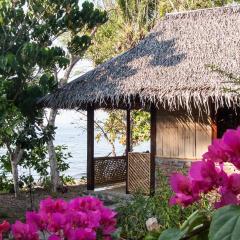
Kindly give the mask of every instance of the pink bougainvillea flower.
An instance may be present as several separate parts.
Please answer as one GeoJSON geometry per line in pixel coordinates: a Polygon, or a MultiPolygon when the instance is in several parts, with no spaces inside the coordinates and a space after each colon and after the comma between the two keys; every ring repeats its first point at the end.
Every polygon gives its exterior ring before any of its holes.
{"type": "Polygon", "coordinates": [[[222,193],[230,191],[231,192],[236,195],[240,194],[240,174],[234,173],[235,174],[231,174],[225,182],[222,188],[221,187],[221,191],[222,193]]]}
{"type": "Polygon", "coordinates": [[[101,222],[102,230],[104,235],[109,235],[116,231],[116,218],[117,213],[112,210],[107,208],[103,208],[101,211],[101,222]]]}
{"type": "Polygon", "coordinates": [[[39,238],[36,227],[34,225],[30,224],[25,224],[19,221],[16,221],[16,223],[12,225],[12,232],[15,240],[39,240],[39,238]]]}
{"type": "Polygon", "coordinates": [[[191,183],[189,178],[180,173],[176,173],[172,175],[171,174],[170,182],[172,189],[175,193],[179,193],[184,191],[189,192],[191,192],[191,183]]]}
{"type": "Polygon", "coordinates": [[[221,169],[217,168],[217,173],[216,182],[216,186],[220,186],[220,187],[225,185],[228,180],[229,177],[227,173],[221,168],[219,168],[221,169]]]}
{"type": "MultiPolygon", "coordinates": [[[[68,226],[70,223],[71,228],[73,228],[75,229],[80,227],[81,228],[85,227],[90,228],[94,228],[94,229],[100,226],[100,220],[101,218],[100,211],[91,211],[87,212],[75,211],[70,211],[66,216],[68,226]]],[[[67,230],[68,228],[69,227],[65,228],[67,230]]]]}
{"type": "Polygon", "coordinates": [[[86,211],[93,210],[91,211],[97,210],[103,207],[103,203],[98,199],[94,197],[90,196],[85,196],[87,197],[79,197],[74,199],[70,201],[69,206],[72,210],[81,211],[86,211]]]}
{"type": "Polygon", "coordinates": [[[45,199],[40,202],[40,212],[44,212],[45,213],[50,214],[58,212],[58,213],[62,213],[66,212],[68,205],[64,200],[60,199],[53,200],[53,199],[49,197],[50,198],[45,199]]]}
{"type": "Polygon", "coordinates": [[[189,171],[189,175],[193,183],[197,184],[200,191],[204,192],[205,193],[212,190],[213,188],[217,188],[218,187],[226,180],[227,180],[227,174],[221,169],[216,167],[214,162],[202,160],[203,161],[199,161],[192,163],[192,164],[189,171]]]}
{"type": "Polygon", "coordinates": [[[215,139],[212,144],[208,147],[208,151],[202,155],[204,160],[209,160],[215,162],[221,163],[228,162],[229,160],[229,155],[227,151],[228,149],[229,151],[227,144],[226,146],[222,140],[223,139],[215,139]]]}
{"type": "Polygon", "coordinates": [[[170,179],[170,183],[173,191],[175,192],[175,196],[174,196],[170,199],[170,203],[171,205],[178,204],[183,206],[187,206],[195,201],[199,199],[199,191],[197,185],[192,184],[191,180],[186,176],[183,175],[179,173],[176,173],[172,175],[170,179]]]}
{"type": "Polygon", "coordinates": [[[10,229],[10,225],[5,219],[0,225],[0,240],[2,240],[2,236],[3,234],[4,233],[8,232],[10,229]]]}
{"type": "Polygon", "coordinates": [[[110,236],[105,236],[104,235],[103,240],[112,240],[112,237],[110,236]]]}
{"type": "Polygon", "coordinates": [[[50,236],[49,236],[48,240],[61,240],[61,239],[58,235],[54,234],[50,236]]]}
{"type": "Polygon", "coordinates": [[[75,230],[71,230],[68,235],[67,238],[69,240],[96,240],[96,233],[93,229],[89,228],[79,228],[75,230]]]}
{"type": "Polygon", "coordinates": [[[36,228],[41,231],[46,230],[47,228],[49,217],[48,215],[43,212],[42,213],[32,212],[27,212],[26,215],[26,223],[30,224],[35,225],[36,228]]]}
{"type": "Polygon", "coordinates": [[[237,168],[240,169],[240,128],[236,129],[238,130],[227,130],[223,136],[222,140],[225,145],[226,145],[228,149],[226,151],[228,155],[229,153],[230,159],[229,161],[237,168]]]}
{"type": "Polygon", "coordinates": [[[18,220],[12,227],[13,236],[15,240],[38,240],[43,232],[48,233],[48,240],[61,240],[65,239],[72,240],[94,240],[98,238],[111,240],[111,235],[116,229],[116,218],[115,220],[116,213],[112,210],[105,207],[99,199],[92,197],[80,197],[66,203],[64,200],[60,199],[55,200],[50,198],[41,201],[40,206],[40,210],[37,212],[26,212],[26,225],[18,220]]]}
{"type": "MultiPolygon", "coordinates": [[[[71,211],[67,214],[66,218],[67,218],[66,222],[67,220],[67,225],[70,225],[70,229],[73,228],[75,229],[81,227],[88,227],[90,223],[89,224],[89,219],[87,214],[86,212],[76,211],[71,211]]],[[[99,227],[99,224],[98,225],[99,227]]]]}
{"type": "Polygon", "coordinates": [[[214,189],[219,193],[221,197],[220,201],[216,203],[215,207],[221,207],[230,204],[240,205],[240,174],[236,173],[229,175],[224,171],[224,162],[231,162],[236,168],[240,170],[240,127],[236,130],[227,130],[221,139],[214,140],[211,146],[209,146],[208,151],[203,156],[203,161],[198,161],[193,163],[189,171],[188,178],[180,174],[174,174],[171,179],[172,188],[175,194],[170,201],[171,204],[177,204],[185,206],[199,199],[197,194],[203,193],[205,194],[214,189]]]}
{"type": "Polygon", "coordinates": [[[215,203],[215,208],[219,208],[222,207],[226,205],[235,205],[239,204],[239,201],[237,197],[233,192],[229,191],[225,191],[221,193],[221,198],[219,202],[215,203]]]}
{"type": "Polygon", "coordinates": [[[51,233],[56,233],[62,230],[66,224],[66,216],[64,214],[60,213],[54,213],[50,216],[52,217],[49,219],[48,231],[53,232],[51,233]]]}

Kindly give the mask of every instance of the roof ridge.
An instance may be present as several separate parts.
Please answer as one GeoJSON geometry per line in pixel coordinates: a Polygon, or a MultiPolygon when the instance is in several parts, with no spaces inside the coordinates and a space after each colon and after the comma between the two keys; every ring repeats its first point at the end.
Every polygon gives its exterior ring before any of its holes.
{"type": "Polygon", "coordinates": [[[169,19],[174,19],[181,18],[185,16],[200,16],[203,14],[201,13],[210,12],[210,11],[213,12],[220,14],[218,13],[226,12],[226,11],[230,13],[236,12],[240,11],[240,4],[233,2],[232,4],[224,5],[226,6],[208,8],[203,8],[199,9],[191,10],[176,12],[167,13],[162,20],[169,19]]]}

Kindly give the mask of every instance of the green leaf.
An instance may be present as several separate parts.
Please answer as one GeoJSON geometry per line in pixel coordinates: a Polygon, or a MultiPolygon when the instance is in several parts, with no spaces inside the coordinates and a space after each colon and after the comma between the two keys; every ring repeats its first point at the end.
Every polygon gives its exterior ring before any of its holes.
{"type": "Polygon", "coordinates": [[[208,216],[207,218],[206,212],[200,211],[198,210],[196,211],[190,215],[187,219],[182,225],[180,229],[185,232],[190,232],[194,229],[201,227],[201,225],[208,223],[209,223],[208,216]]]}
{"type": "Polygon", "coordinates": [[[219,209],[215,211],[212,222],[210,226],[209,235],[209,239],[212,240],[239,240],[240,236],[240,207],[231,205],[219,209]]]}
{"type": "Polygon", "coordinates": [[[171,229],[168,229],[162,232],[162,233],[159,238],[159,240],[179,240],[183,237],[185,233],[179,230],[180,229],[173,228],[169,228],[171,229]]]}

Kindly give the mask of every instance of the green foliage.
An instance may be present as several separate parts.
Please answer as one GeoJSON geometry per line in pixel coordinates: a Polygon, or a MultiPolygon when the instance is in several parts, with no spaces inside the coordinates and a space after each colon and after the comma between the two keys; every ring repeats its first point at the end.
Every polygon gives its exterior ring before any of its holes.
{"type": "Polygon", "coordinates": [[[173,228],[168,229],[162,232],[158,240],[179,240],[183,239],[204,240],[217,240],[221,239],[232,240],[238,240],[240,233],[240,220],[239,222],[240,214],[240,207],[235,205],[230,205],[223,207],[214,211],[213,214],[211,212],[198,210],[188,217],[186,221],[181,225],[179,229],[173,228]]]}
{"type": "Polygon", "coordinates": [[[88,55],[94,62],[94,63],[99,64],[125,51],[134,46],[138,41],[144,37],[153,26],[158,14],[157,9],[158,4],[156,1],[148,0],[143,0],[139,1],[133,0],[128,1],[124,0],[117,0],[113,5],[107,6],[107,11],[109,8],[109,19],[104,25],[100,26],[93,40],[94,44],[89,48],[88,55]]]}
{"type": "Polygon", "coordinates": [[[132,143],[133,145],[137,145],[142,142],[144,142],[150,140],[150,113],[148,112],[136,110],[134,111],[132,111],[132,143]]]}
{"type": "Polygon", "coordinates": [[[159,238],[159,240],[180,240],[184,234],[178,229],[174,228],[169,228],[171,229],[168,229],[164,231],[163,232],[159,238]]]}
{"type": "MultiPolygon", "coordinates": [[[[20,165],[27,169],[28,168],[35,170],[39,177],[38,181],[38,185],[42,185],[44,187],[48,187],[52,184],[50,182],[49,169],[50,165],[46,155],[47,155],[47,148],[44,146],[40,148],[35,148],[27,153],[26,154],[23,159],[20,165]]],[[[69,169],[69,165],[70,164],[66,163],[66,160],[72,157],[70,153],[66,152],[68,148],[64,145],[59,145],[55,147],[56,157],[58,166],[58,170],[60,174],[61,179],[63,180],[63,184],[74,181],[71,177],[67,176],[64,175],[64,172],[69,169]]]]}
{"type": "Polygon", "coordinates": [[[212,221],[210,226],[209,233],[209,239],[212,240],[224,239],[227,240],[235,240],[239,239],[240,233],[240,207],[238,206],[227,206],[222,208],[221,208],[214,213],[212,221]]]}
{"type": "Polygon", "coordinates": [[[13,3],[9,2],[3,3],[0,12],[1,21],[0,28],[0,74],[1,82],[0,95],[5,104],[14,104],[24,116],[33,115],[34,111],[38,111],[34,107],[37,100],[58,85],[54,80],[53,72],[55,68],[65,68],[69,62],[68,57],[63,49],[59,47],[55,47],[51,45],[57,37],[65,32],[70,32],[71,37],[68,43],[68,52],[82,56],[89,46],[91,42],[91,37],[87,34],[79,34],[82,30],[86,31],[92,29],[97,25],[106,22],[107,18],[106,13],[94,8],[93,4],[88,2],[84,2],[80,10],[77,0],[66,1],[62,0],[49,1],[41,0],[39,1],[17,1],[13,3]],[[28,8],[23,9],[27,3],[28,8]]]}
{"type": "MultiPolygon", "coordinates": [[[[186,0],[180,1],[176,0],[173,0],[169,1],[160,1],[159,4],[158,9],[160,16],[163,16],[167,13],[173,12],[186,11],[200,9],[208,8],[217,7],[223,6],[227,4],[231,4],[233,2],[230,0],[194,0],[190,1],[186,0]]],[[[238,2],[240,1],[235,1],[238,2]]]]}
{"type": "MultiPolygon", "coordinates": [[[[156,192],[154,196],[144,196],[140,194],[133,197],[135,198],[129,202],[122,203],[117,209],[118,215],[118,224],[122,231],[122,236],[128,239],[136,239],[157,240],[159,236],[160,232],[168,228],[179,228],[186,218],[200,208],[200,209],[204,209],[208,213],[211,208],[210,204],[207,202],[201,202],[190,207],[184,209],[178,206],[169,206],[169,200],[172,194],[172,192],[169,186],[168,178],[161,173],[159,173],[159,185],[156,192]],[[146,226],[146,221],[151,217],[156,217],[160,225],[160,228],[158,233],[155,232],[151,233],[148,232],[146,226]]],[[[190,224],[186,222],[184,225],[184,228],[190,230],[192,226],[198,222],[199,218],[195,216],[194,220],[190,224]]],[[[171,240],[175,240],[173,237],[171,240]]]]}
{"type": "Polygon", "coordinates": [[[12,192],[13,190],[13,185],[12,181],[9,181],[9,180],[5,173],[2,173],[0,176],[0,192],[12,192]]]}
{"type": "MultiPolygon", "coordinates": [[[[55,129],[49,126],[43,128],[43,111],[35,106],[37,101],[46,94],[55,90],[58,86],[57,72],[66,69],[70,62],[70,56],[77,56],[81,58],[91,43],[91,37],[90,32],[97,26],[106,22],[107,18],[106,12],[95,9],[93,3],[85,2],[79,7],[79,0],[54,0],[48,1],[44,0],[32,1],[23,0],[19,1],[1,1],[0,14],[0,127],[0,147],[5,147],[10,161],[21,164],[26,160],[27,166],[34,165],[42,175],[44,171],[44,164],[40,167],[38,163],[39,157],[36,157],[39,149],[43,149],[46,142],[51,139],[55,129]],[[69,39],[66,48],[55,46],[54,41],[65,33],[69,33],[69,39]],[[20,159],[24,150],[24,160],[20,159]]],[[[13,184],[17,185],[15,179],[13,184]]]]}
{"type": "Polygon", "coordinates": [[[159,238],[158,237],[155,239],[164,240],[179,240],[183,239],[202,240],[208,240],[209,228],[211,216],[211,213],[207,211],[203,210],[197,210],[191,214],[187,219],[180,227],[179,229],[175,228],[171,228],[164,230],[161,234],[159,238]]]}
{"type": "MultiPolygon", "coordinates": [[[[44,145],[39,147],[35,147],[25,152],[23,157],[19,163],[19,167],[20,166],[27,170],[31,170],[29,174],[24,174],[20,176],[20,187],[27,187],[36,185],[44,187],[50,189],[51,181],[50,182],[49,169],[50,165],[47,156],[47,149],[44,145]],[[39,177],[34,179],[32,175],[33,170],[39,177]]],[[[73,156],[66,150],[68,150],[67,146],[63,145],[59,145],[55,147],[58,166],[59,173],[63,183],[64,184],[74,183],[74,179],[71,177],[64,174],[65,171],[69,169],[69,164],[65,161],[73,156]]],[[[13,183],[9,175],[11,172],[11,163],[8,155],[3,155],[0,159],[0,192],[13,192],[13,183]]]]}
{"type": "Polygon", "coordinates": [[[9,176],[8,176],[11,171],[11,164],[8,156],[7,155],[3,155],[1,156],[0,157],[0,192],[13,192],[13,183],[11,179],[9,179],[9,176]]]}
{"type": "MultiPolygon", "coordinates": [[[[126,111],[117,110],[113,110],[108,112],[108,117],[101,127],[99,122],[97,125],[95,124],[98,131],[96,136],[97,142],[98,140],[99,142],[102,137],[107,137],[107,139],[110,143],[114,144],[115,141],[118,140],[120,144],[125,145],[126,143],[126,111]]],[[[132,147],[136,146],[142,142],[148,141],[150,138],[150,113],[143,111],[139,110],[135,110],[131,112],[131,116],[132,134],[131,139],[132,147]]]]}
{"type": "MultiPolygon", "coordinates": [[[[211,216],[211,213],[207,211],[203,210],[197,210],[192,214],[187,218],[187,219],[182,225],[180,229],[182,234],[182,238],[185,235],[190,236],[194,235],[195,232],[197,231],[201,231],[201,239],[200,237],[199,240],[202,239],[202,240],[207,239],[208,234],[209,220],[211,216]]],[[[195,236],[196,240],[198,239],[198,238],[199,237],[195,236]]]]}
{"type": "Polygon", "coordinates": [[[103,25],[99,27],[97,32],[94,37],[92,46],[88,49],[87,54],[87,55],[96,65],[100,64],[123,51],[124,51],[122,43],[123,34],[123,30],[119,31],[120,28],[124,28],[123,27],[124,22],[120,15],[113,13],[115,12],[110,12],[109,15],[109,20],[103,25]]]}

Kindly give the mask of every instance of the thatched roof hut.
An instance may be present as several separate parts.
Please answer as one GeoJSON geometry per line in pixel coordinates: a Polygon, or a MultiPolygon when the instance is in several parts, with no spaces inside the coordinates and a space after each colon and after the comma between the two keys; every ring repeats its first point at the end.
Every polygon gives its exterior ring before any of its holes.
{"type": "Polygon", "coordinates": [[[134,99],[138,98],[143,105],[147,102],[151,102],[159,105],[167,106],[172,109],[182,106],[189,108],[191,99],[196,106],[200,104],[207,107],[210,99],[218,106],[223,105],[225,101],[228,105],[234,105],[239,104],[239,98],[238,94],[232,92],[226,91],[225,87],[229,88],[226,83],[229,79],[218,73],[213,71],[209,66],[216,66],[221,69],[236,75],[240,74],[240,6],[225,7],[170,14],[158,23],[148,36],[135,47],[116,57],[102,64],[59,89],[54,93],[45,97],[41,102],[45,107],[60,108],[75,108],[86,109],[87,105],[94,104],[99,107],[106,107],[110,101],[112,106],[116,107],[121,103],[131,103],[134,99]]]}
{"type": "Polygon", "coordinates": [[[104,63],[42,99],[41,104],[46,107],[57,108],[70,108],[87,109],[87,183],[88,189],[94,189],[95,185],[118,181],[126,181],[127,192],[134,192],[140,188],[146,192],[153,191],[156,183],[155,172],[158,168],[169,171],[180,169],[199,159],[213,139],[221,136],[226,129],[240,126],[240,99],[237,91],[229,91],[225,89],[239,89],[236,84],[229,82],[229,76],[213,71],[210,66],[214,66],[236,76],[240,75],[240,6],[225,7],[193,11],[182,13],[170,14],[158,23],[149,35],[135,47],[120,55],[104,63]],[[127,109],[126,134],[126,155],[108,158],[94,158],[94,109],[101,107],[106,108],[123,108],[127,109]],[[150,153],[131,153],[131,127],[130,110],[137,107],[149,110],[151,115],[150,146],[150,153]]]}

